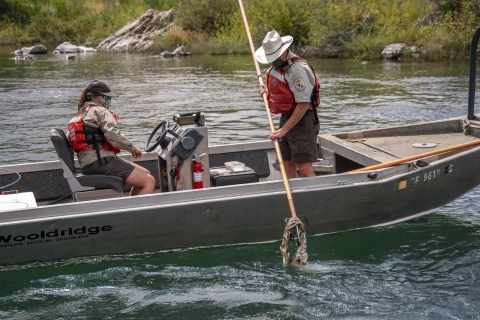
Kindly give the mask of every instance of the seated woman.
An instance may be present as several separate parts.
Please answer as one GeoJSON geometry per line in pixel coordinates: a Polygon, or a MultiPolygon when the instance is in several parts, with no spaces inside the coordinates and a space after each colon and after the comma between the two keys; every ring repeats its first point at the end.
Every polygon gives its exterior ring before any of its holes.
{"type": "Polygon", "coordinates": [[[122,149],[128,151],[136,158],[140,158],[142,154],[141,150],[134,146],[131,141],[122,134],[118,126],[119,116],[109,110],[112,98],[118,96],[104,81],[94,80],[82,92],[78,105],[78,114],[71,119],[68,126],[69,136],[73,149],[77,154],[80,167],[85,174],[104,174],[121,176],[126,184],[132,186],[130,195],[150,194],[154,192],[156,182],[150,171],[132,162],[119,158],[115,155],[122,149]]]}

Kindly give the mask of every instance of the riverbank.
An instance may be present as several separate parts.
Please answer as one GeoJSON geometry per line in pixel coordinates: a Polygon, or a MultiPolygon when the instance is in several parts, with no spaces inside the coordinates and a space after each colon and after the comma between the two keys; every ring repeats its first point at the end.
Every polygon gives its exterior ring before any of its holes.
{"type": "MultiPolygon", "coordinates": [[[[281,34],[290,34],[295,38],[294,50],[304,56],[327,58],[379,59],[383,48],[392,43],[405,43],[416,50],[408,50],[404,57],[430,60],[445,59],[461,59],[468,56],[471,38],[475,30],[480,24],[480,7],[477,0],[394,0],[390,1],[372,0],[357,1],[349,0],[330,1],[326,0],[283,1],[275,0],[243,0],[254,42],[259,44],[267,31],[274,28],[281,34]]],[[[149,50],[156,52],[171,51],[181,45],[192,54],[244,54],[250,52],[237,0],[121,0],[117,1],[103,0],[86,0],[80,3],[73,0],[41,0],[29,3],[18,0],[6,0],[0,7],[0,44],[10,44],[61,43],[65,41],[79,45],[95,46],[133,19],[148,9],[163,10],[174,9],[176,13],[175,25],[167,32],[154,38],[155,45],[149,50]]]]}

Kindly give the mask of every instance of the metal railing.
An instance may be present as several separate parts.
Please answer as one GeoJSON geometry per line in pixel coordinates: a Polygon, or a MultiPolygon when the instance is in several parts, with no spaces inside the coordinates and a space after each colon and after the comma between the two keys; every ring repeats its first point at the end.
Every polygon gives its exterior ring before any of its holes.
{"type": "Polygon", "coordinates": [[[470,70],[469,81],[468,104],[468,120],[474,120],[475,118],[474,114],[475,104],[475,97],[476,75],[477,53],[478,44],[480,36],[480,26],[475,32],[471,42],[470,55],[470,70]]]}

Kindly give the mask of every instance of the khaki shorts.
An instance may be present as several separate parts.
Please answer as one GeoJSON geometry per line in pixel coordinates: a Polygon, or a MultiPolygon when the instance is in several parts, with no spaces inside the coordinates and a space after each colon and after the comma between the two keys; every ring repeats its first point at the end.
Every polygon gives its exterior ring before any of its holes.
{"type": "Polygon", "coordinates": [[[96,161],[82,168],[82,171],[86,174],[103,174],[119,176],[125,181],[133,171],[136,168],[130,163],[132,162],[116,157],[103,157],[102,160],[102,166],[96,161]]]}
{"type": "MultiPolygon", "coordinates": [[[[315,117],[313,112],[317,110],[308,110],[296,125],[283,137],[279,139],[280,150],[284,161],[290,161],[293,163],[316,162],[318,158],[317,147],[317,138],[320,128],[320,124],[315,124],[315,117]]],[[[292,115],[289,114],[282,114],[280,120],[280,129],[292,115]]]]}

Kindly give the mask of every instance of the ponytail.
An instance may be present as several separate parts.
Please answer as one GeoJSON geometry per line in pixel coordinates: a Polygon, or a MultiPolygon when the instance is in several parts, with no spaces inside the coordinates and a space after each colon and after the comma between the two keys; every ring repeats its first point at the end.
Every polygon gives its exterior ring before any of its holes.
{"type": "Polygon", "coordinates": [[[87,93],[87,88],[89,87],[87,87],[83,89],[81,96],[78,102],[78,112],[83,107],[84,103],[88,101],[92,101],[92,96],[98,96],[102,94],[98,93],[87,93]]]}
{"type": "Polygon", "coordinates": [[[80,110],[83,106],[83,105],[85,102],[87,98],[87,87],[85,87],[82,92],[81,96],[78,102],[78,110],[80,110]]]}

